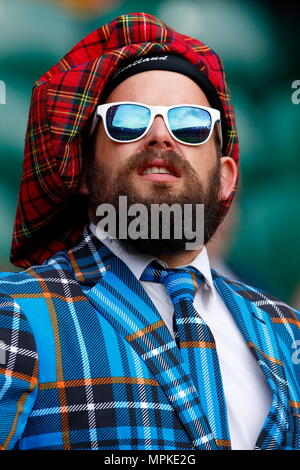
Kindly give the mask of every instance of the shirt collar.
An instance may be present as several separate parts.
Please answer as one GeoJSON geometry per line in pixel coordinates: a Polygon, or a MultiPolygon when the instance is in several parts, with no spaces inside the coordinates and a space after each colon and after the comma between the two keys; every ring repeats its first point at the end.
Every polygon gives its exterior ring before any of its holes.
{"type": "MultiPolygon", "coordinates": [[[[95,226],[91,221],[90,225],[90,229],[95,236],[103,243],[118,257],[128,266],[138,280],[140,280],[140,278],[147,265],[153,260],[157,260],[163,267],[168,268],[168,265],[163,261],[153,256],[144,254],[129,253],[118,240],[109,238],[104,230],[95,226]]],[[[182,265],[177,267],[192,266],[201,272],[204,277],[206,286],[213,289],[213,282],[209,260],[206,248],[204,245],[199,254],[194,259],[194,260],[186,265],[182,265]]]]}

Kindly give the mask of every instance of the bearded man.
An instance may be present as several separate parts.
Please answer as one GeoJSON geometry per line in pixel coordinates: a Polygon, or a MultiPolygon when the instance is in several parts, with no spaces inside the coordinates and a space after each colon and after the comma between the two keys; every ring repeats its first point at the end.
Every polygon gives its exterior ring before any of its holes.
{"type": "Polygon", "coordinates": [[[224,277],[210,268],[206,246],[226,214],[236,190],[238,175],[238,144],[233,111],[222,64],[218,56],[202,42],[179,33],[148,13],[134,13],[121,16],[87,36],[35,83],[29,117],[22,181],[12,243],[11,260],[25,271],[5,275],[0,281],[0,348],[7,354],[0,369],[0,443],[2,449],[217,450],[246,449],[300,449],[300,367],[296,349],[299,342],[299,312],[258,289],[224,277]],[[135,221],[136,207],[145,209],[143,218],[135,221]],[[113,216],[103,222],[103,215],[111,208],[113,216]],[[174,206],[179,210],[179,214],[165,209],[174,206]]]}

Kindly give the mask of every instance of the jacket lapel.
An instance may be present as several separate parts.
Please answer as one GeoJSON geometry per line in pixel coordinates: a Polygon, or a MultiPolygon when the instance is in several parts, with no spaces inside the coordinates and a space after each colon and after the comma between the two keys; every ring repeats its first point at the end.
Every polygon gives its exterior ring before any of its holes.
{"type": "Polygon", "coordinates": [[[154,305],[140,283],[122,260],[116,256],[87,229],[84,233],[84,241],[76,248],[68,252],[69,257],[74,273],[81,285],[86,296],[98,312],[100,312],[135,350],[146,364],[163,389],[168,399],[174,407],[181,422],[194,447],[200,450],[210,450],[219,448],[213,436],[206,416],[201,405],[197,392],[176,343],[154,305]]]}
{"type": "Polygon", "coordinates": [[[297,390],[292,395],[288,385],[287,373],[292,372],[293,365],[289,356],[285,353],[286,345],[278,334],[271,314],[272,310],[276,314],[276,306],[273,300],[269,298],[262,292],[234,281],[230,281],[213,271],[214,284],[228,307],[245,339],[248,346],[254,355],[265,376],[272,391],[272,405],[263,427],[255,445],[255,449],[280,449],[284,444],[289,426],[291,412],[290,407],[295,401],[295,397],[300,397],[297,390]]]}

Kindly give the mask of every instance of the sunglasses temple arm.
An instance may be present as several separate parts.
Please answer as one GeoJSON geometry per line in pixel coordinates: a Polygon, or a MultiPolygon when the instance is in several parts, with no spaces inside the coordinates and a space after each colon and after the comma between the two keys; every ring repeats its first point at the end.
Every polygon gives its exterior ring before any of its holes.
{"type": "Polygon", "coordinates": [[[221,125],[221,121],[219,118],[216,122],[217,126],[218,137],[220,142],[220,148],[222,151],[223,144],[222,129],[221,125]]]}
{"type": "Polygon", "coordinates": [[[92,123],[89,130],[89,138],[91,137],[95,130],[98,122],[98,120],[101,116],[96,113],[95,113],[93,118],[92,123]]]}

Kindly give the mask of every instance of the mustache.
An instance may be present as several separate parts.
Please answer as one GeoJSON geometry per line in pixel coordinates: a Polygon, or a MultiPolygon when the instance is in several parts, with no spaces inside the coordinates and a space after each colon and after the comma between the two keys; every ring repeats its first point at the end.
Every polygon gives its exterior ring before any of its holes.
{"type": "Polygon", "coordinates": [[[177,152],[173,150],[161,150],[153,148],[146,148],[130,156],[127,161],[122,167],[122,174],[126,174],[143,167],[149,164],[153,158],[157,158],[161,159],[166,165],[175,168],[181,174],[187,173],[198,179],[197,173],[188,161],[187,161],[177,152]]]}

